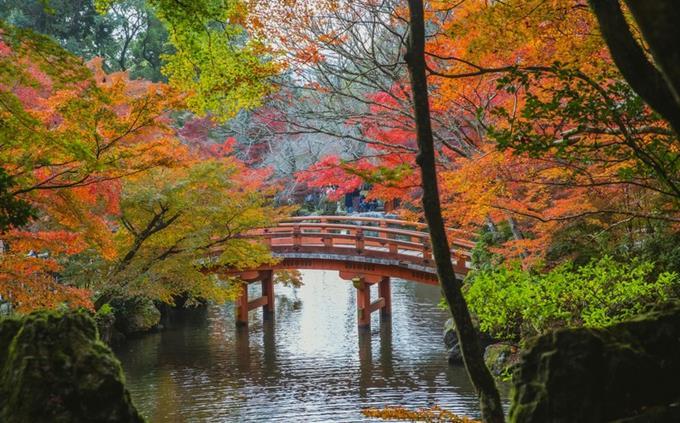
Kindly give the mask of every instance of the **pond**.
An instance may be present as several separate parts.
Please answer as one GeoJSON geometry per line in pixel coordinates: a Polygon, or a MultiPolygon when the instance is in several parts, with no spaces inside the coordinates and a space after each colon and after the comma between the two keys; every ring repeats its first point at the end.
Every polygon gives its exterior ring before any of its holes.
{"type": "MultiPolygon", "coordinates": [[[[116,352],[122,363],[134,402],[150,422],[158,422],[313,421],[368,421],[361,413],[361,408],[403,405],[412,408],[437,405],[463,415],[479,416],[476,398],[464,369],[448,365],[442,339],[442,329],[448,315],[437,307],[440,295],[437,287],[398,280],[392,282],[393,312],[390,324],[380,324],[379,313],[374,313],[370,331],[357,330],[355,290],[351,283],[340,279],[335,271],[302,271],[305,285],[299,288],[276,286],[275,319],[263,322],[261,310],[251,312],[249,329],[235,328],[233,305],[213,306],[182,315],[166,330],[126,341],[116,352]]],[[[259,284],[252,284],[252,295],[259,296],[259,284]]]]}

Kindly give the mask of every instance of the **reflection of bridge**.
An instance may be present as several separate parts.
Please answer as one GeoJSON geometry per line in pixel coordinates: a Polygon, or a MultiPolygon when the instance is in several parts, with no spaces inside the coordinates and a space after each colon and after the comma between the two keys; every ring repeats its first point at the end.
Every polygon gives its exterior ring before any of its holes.
{"type": "MultiPolygon", "coordinates": [[[[263,239],[270,247],[274,256],[280,259],[277,263],[238,273],[241,279],[249,283],[257,281],[262,282],[262,297],[248,301],[247,285],[245,283],[238,303],[237,324],[248,324],[248,311],[263,306],[264,317],[269,317],[274,311],[274,296],[272,280],[272,271],[284,269],[315,269],[339,271],[340,277],[352,281],[357,289],[358,326],[365,327],[370,326],[370,313],[380,309],[382,318],[387,318],[391,313],[390,276],[417,282],[436,285],[437,277],[432,257],[429,236],[426,224],[378,218],[343,216],[310,216],[290,218],[279,222],[276,226],[250,232],[244,236],[263,239]],[[372,302],[370,298],[370,286],[377,283],[379,298],[372,302]]],[[[464,238],[464,233],[451,231],[453,249],[451,253],[455,271],[460,276],[464,276],[470,267],[469,257],[473,242],[464,238]]]]}

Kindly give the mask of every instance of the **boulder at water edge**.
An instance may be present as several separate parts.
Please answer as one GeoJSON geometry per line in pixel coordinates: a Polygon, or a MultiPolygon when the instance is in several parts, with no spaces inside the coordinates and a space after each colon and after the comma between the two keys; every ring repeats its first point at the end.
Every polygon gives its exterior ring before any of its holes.
{"type": "Polygon", "coordinates": [[[588,422],[680,422],[680,305],[656,312],[604,329],[572,329],[560,330],[537,338],[523,356],[519,371],[515,373],[515,387],[509,420],[516,423],[588,422]]]}
{"type": "Polygon", "coordinates": [[[0,322],[0,421],[10,423],[72,422],[128,422],[135,423],[144,421],[133,405],[126,389],[120,364],[108,347],[99,340],[94,322],[85,311],[60,312],[36,312],[19,319],[6,319],[0,322]]]}
{"type": "MultiPolygon", "coordinates": [[[[462,353],[458,339],[455,324],[453,318],[449,318],[445,323],[444,328],[444,343],[447,349],[449,364],[456,365],[463,365],[463,360],[462,353]]],[[[485,348],[494,342],[492,338],[486,334],[480,333],[477,327],[476,328],[481,348],[485,348]]]]}

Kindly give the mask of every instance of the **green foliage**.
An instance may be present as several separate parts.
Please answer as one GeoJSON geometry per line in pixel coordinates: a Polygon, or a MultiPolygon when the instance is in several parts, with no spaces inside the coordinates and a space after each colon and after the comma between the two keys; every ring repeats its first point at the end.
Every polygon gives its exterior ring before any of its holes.
{"type": "Polygon", "coordinates": [[[466,283],[465,294],[471,310],[479,319],[480,329],[502,339],[517,340],[542,333],[551,329],[566,327],[603,327],[625,320],[644,311],[651,304],[665,302],[680,295],[680,276],[676,273],[664,272],[653,278],[654,267],[651,263],[634,261],[627,263],[616,262],[609,255],[579,267],[571,263],[565,263],[546,273],[524,271],[517,266],[510,268],[501,267],[491,270],[484,270],[472,273],[466,283]]]}
{"type": "MultiPolygon", "coordinates": [[[[226,120],[235,116],[238,111],[259,106],[263,97],[271,91],[269,78],[278,72],[278,67],[273,61],[264,59],[267,53],[262,43],[249,37],[241,24],[245,18],[246,10],[244,3],[238,0],[205,0],[186,2],[178,2],[171,0],[147,0],[169,31],[169,40],[175,52],[161,56],[165,61],[163,72],[168,78],[170,84],[179,90],[188,93],[187,103],[194,112],[203,115],[209,113],[221,120],[226,120]]],[[[97,6],[100,11],[109,10],[121,2],[116,0],[97,0],[97,6]]]]}
{"type": "Polygon", "coordinates": [[[110,315],[114,313],[114,309],[113,308],[109,303],[105,303],[97,310],[96,314],[100,316],[106,316],[110,315]]]}
{"type": "Polygon", "coordinates": [[[471,251],[472,267],[479,270],[490,270],[501,264],[504,260],[503,256],[492,252],[490,248],[495,247],[512,238],[512,233],[507,221],[502,221],[499,225],[494,225],[493,231],[486,227],[483,228],[476,239],[475,246],[471,251]]]}
{"type": "Polygon", "coordinates": [[[656,272],[666,271],[673,272],[680,274],[680,232],[674,231],[665,224],[659,225],[650,225],[648,229],[649,234],[631,253],[645,260],[654,261],[657,267],[656,272]]]}

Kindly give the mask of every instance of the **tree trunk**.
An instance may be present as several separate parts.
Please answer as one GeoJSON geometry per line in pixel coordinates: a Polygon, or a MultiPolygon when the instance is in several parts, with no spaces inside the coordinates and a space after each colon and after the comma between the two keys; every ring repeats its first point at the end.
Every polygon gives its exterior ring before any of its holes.
{"type": "Polygon", "coordinates": [[[625,0],[635,19],[645,40],[649,46],[655,62],[659,68],[676,102],[680,107],[680,51],[679,47],[680,39],[680,10],[677,0],[625,0]]]}
{"type": "Polygon", "coordinates": [[[656,64],[649,61],[646,53],[635,38],[621,8],[619,0],[589,0],[590,5],[597,18],[602,35],[618,68],[633,90],[653,109],[671,124],[676,134],[680,134],[680,96],[678,92],[680,88],[680,53],[677,46],[680,41],[680,29],[678,22],[679,14],[677,0],[626,0],[654,57],[656,64]]]}
{"type": "Polygon", "coordinates": [[[429,227],[433,254],[441,288],[455,323],[464,362],[471,380],[479,396],[483,421],[490,423],[500,423],[505,421],[499,394],[492,376],[484,363],[482,350],[465,300],[461,290],[461,283],[456,277],[452,263],[449,244],[442,215],[438,189],[433,136],[431,124],[424,52],[425,37],[423,0],[409,0],[410,20],[410,31],[405,59],[407,63],[413,94],[414,111],[419,152],[416,160],[421,170],[423,194],[422,200],[425,217],[429,227]]]}

